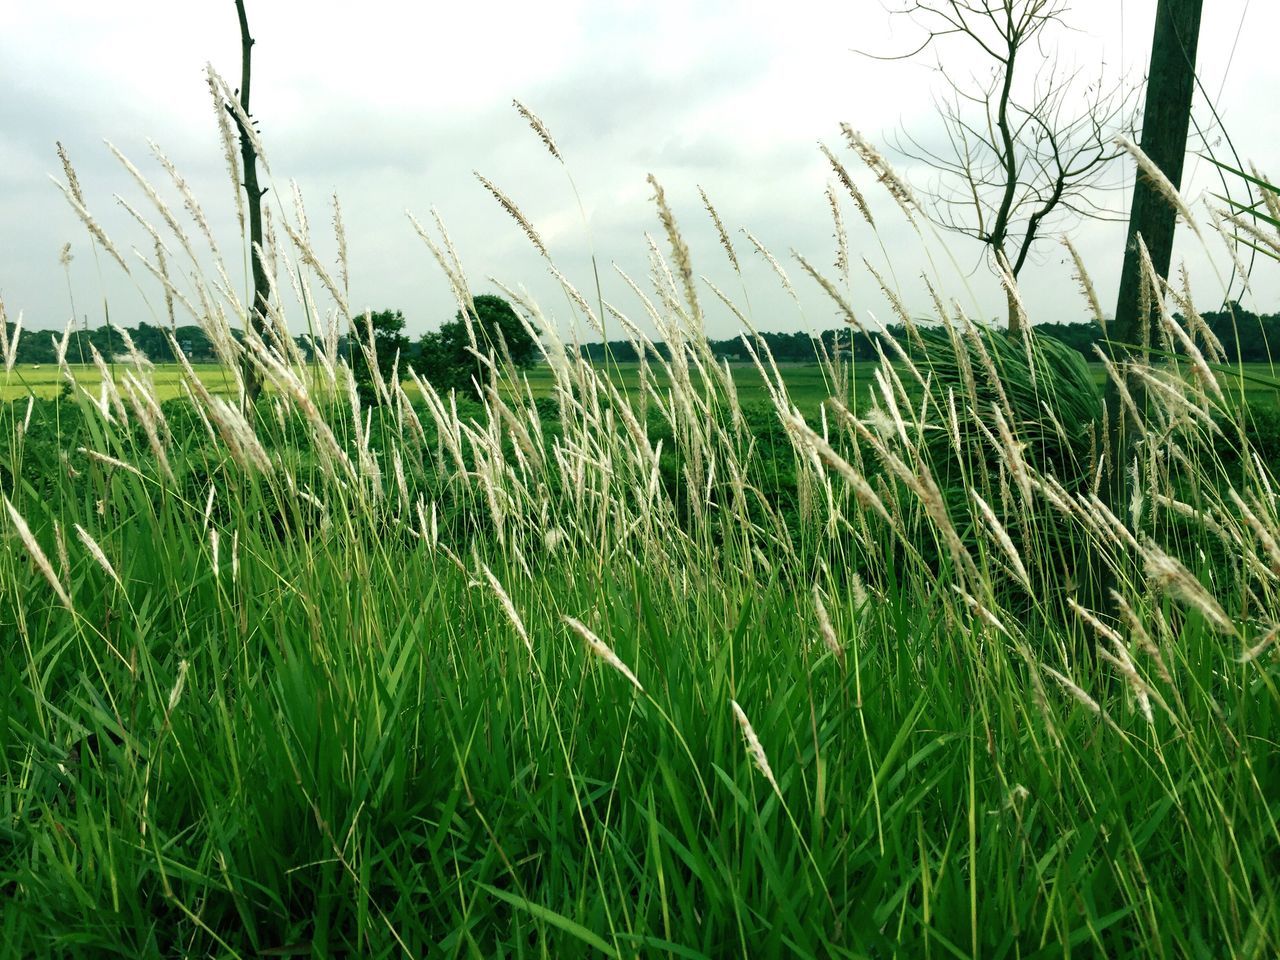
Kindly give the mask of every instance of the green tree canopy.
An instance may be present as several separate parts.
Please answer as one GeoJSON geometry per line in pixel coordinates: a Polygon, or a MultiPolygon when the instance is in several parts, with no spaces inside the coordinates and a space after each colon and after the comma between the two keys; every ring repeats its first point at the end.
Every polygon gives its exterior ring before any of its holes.
{"type": "MultiPolygon", "coordinates": [[[[420,339],[415,368],[438,389],[472,393],[485,379],[484,367],[471,348],[471,342],[462,312],[458,310],[453,320],[442,325],[439,331],[427,333],[420,339]]],[[[477,348],[481,353],[494,356],[499,364],[507,358],[517,367],[524,368],[533,364],[538,354],[538,342],[530,335],[509,303],[499,295],[483,294],[473,298],[470,313],[477,348]]]]}
{"type": "Polygon", "coordinates": [[[403,313],[398,310],[369,311],[357,317],[354,332],[349,342],[351,368],[362,400],[366,403],[379,404],[383,398],[379,396],[369,364],[368,353],[371,329],[377,368],[385,382],[390,378],[398,356],[401,370],[410,359],[408,355],[410,342],[403,332],[405,321],[403,313]]]}

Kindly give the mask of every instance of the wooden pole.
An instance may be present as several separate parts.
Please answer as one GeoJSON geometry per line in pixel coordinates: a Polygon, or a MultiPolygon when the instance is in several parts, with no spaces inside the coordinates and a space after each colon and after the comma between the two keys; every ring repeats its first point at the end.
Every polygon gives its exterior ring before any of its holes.
{"type": "MultiPolygon", "coordinates": [[[[1144,107],[1140,147],[1177,190],[1181,185],[1195,82],[1195,67],[1203,0],[1158,0],[1144,107]]],[[[1128,361],[1146,361],[1158,315],[1155,306],[1161,290],[1145,291],[1137,238],[1141,235],[1159,277],[1168,277],[1177,215],[1172,204],[1153,183],[1139,173],[1135,182],[1116,313],[1104,343],[1140,414],[1145,412],[1146,395],[1142,382],[1128,373],[1128,361]],[[1136,350],[1118,344],[1136,345],[1136,350]]],[[[1110,477],[1105,489],[1109,492],[1112,509],[1123,517],[1129,494],[1127,468],[1144,425],[1127,423],[1118,385],[1109,378],[1106,390],[1106,452],[1110,461],[1110,477]]],[[[1115,571],[1104,572],[1100,601],[1115,584],[1115,571]]]]}
{"type": "MultiPolygon", "coordinates": [[[[1180,188],[1186,149],[1194,84],[1196,58],[1203,0],[1158,0],[1149,73],[1147,82],[1140,147],[1176,188],[1180,188]]],[[[1139,234],[1146,245],[1157,273],[1163,278],[1168,276],[1175,228],[1175,207],[1141,174],[1135,182],[1118,299],[1109,339],[1132,344],[1149,343],[1155,312],[1142,302],[1142,271],[1136,241],[1139,234]]]]}
{"type": "MultiPolygon", "coordinates": [[[[248,200],[248,212],[251,246],[251,258],[254,292],[251,319],[252,328],[260,337],[265,334],[268,312],[269,283],[261,255],[263,240],[261,200],[267,190],[259,186],[256,164],[257,156],[253,141],[235,112],[228,108],[239,129],[244,185],[248,200]]],[[[239,105],[245,117],[250,117],[251,60],[254,41],[250,34],[243,0],[235,0],[240,30],[242,50],[242,67],[240,88],[238,93],[239,105]]],[[[245,362],[244,375],[247,397],[251,401],[256,399],[261,390],[261,377],[251,363],[245,362]]]]}

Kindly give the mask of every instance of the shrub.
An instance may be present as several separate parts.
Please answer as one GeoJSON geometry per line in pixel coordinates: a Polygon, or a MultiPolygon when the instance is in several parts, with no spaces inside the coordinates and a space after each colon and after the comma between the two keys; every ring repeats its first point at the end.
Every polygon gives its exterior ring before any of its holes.
{"type": "Polygon", "coordinates": [[[491,374],[480,356],[492,357],[495,362],[507,363],[516,368],[532,366],[538,351],[537,342],[528,332],[508,302],[497,295],[483,294],[474,298],[467,317],[460,311],[437,331],[426,334],[420,340],[414,367],[441,392],[452,390],[474,395],[491,374]]]}

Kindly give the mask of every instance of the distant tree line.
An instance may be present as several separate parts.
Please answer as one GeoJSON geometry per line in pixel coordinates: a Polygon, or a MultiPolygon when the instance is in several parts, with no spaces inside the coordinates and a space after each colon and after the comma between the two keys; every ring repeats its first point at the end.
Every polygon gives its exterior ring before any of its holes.
{"type": "MultiPolygon", "coordinates": [[[[855,360],[876,360],[884,338],[905,339],[906,327],[895,323],[882,331],[865,333],[844,328],[826,330],[819,334],[761,332],[760,337],[767,345],[775,360],[782,362],[812,362],[823,352],[855,360]]],[[[1269,362],[1280,359],[1280,313],[1258,315],[1234,302],[1227,308],[1202,314],[1205,323],[1223,345],[1228,362],[1269,362]]],[[[1101,328],[1093,322],[1035,324],[1031,329],[1038,335],[1053,338],[1078,351],[1090,362],[1098,360],[1094,346],[1105,340],[1101,328]]],[[[750,355],[742,336],[710,340],[711,351],[717,358],[732,361],[749,361],[750,355]]],[[[631,341],[609,341],[607,354],[617,362],[636,362],[639,358],[631,341]]],[[[601,341],[581,345],[582,354],[595,362],[606,359],[606,345],[601,341]]],[[[654,345],[661,356],[669,357],[666,343],[659,342],[654,345]]]]}
{"type": "MultiPolygon", "coordinates": [[[[460,310],[451,320],[414,341],[404,334],[405,318],[400,310],[371,311],[358,317],[354,330],[339,337],[336,354],[350,365],[362,397],[371,404],[382,401],[368,360],[373,355],[384,381],[397,366],[402,373],[414,369],[439,389],[471,392],[486,379],[485,366],[478,354],[506,357],[517,367],[531,366],[538,353],[537,344],[508,303],[501,297],[486,294],[475,297],[465,320],[460,310]]],[[[126,333],[138,351],[155,364],[177,362],[173,342],[191,363],[216,362],[220,359],[208,335],[197,324],[167,328],[143,322],[128,328],[104,325],[93,329],[76,328],[68,334],[65,358],[70,364],[92,363],[94,350],[107,362],[128,352],[126,333]]],[[[26,364],[55,364],[62,333],[45,330],[23,330],[17,345],[16,362],[26,364]]],[[[315,354],[311,336],[305,335],[294,338],[301,355],[309,362],[315,354]]],[[[16,323],[8,322],[5,342],[13,339],[16,323]]],[[[239,341],[244,334],[234,328],[230,334],[239,341]]]]}
{"type": "MultiPolygon", "coordinates": [[[[357,338],[346,334],[338,339],[338,355],[350,364],[368,399],[376,403],[365,345],[371,328],[378,364],[385,379],[398,361],[400,370],[415,369],[439,388],[471,391],[473,381],[483,381],[482,365],[473,352],[461,311],[438,329],[412,340],[404,333],[405,317],[399,310],[380,310],[358,318],[357,338]]],[[[826,330],[820,334],[763,332],[759,335],[779,362],[813,362],[823,348],[829,354],[857,360],[876,360],[882,338],[904,338],[906,328],[893,324],[881,332],[863,333],[846,328],[826,330]]],[[[1229,362],[1271,362],[1280,350],[1280,313],[1258,315],[1234,302],[1225,309],[1204,313],[1202,319],[1223,344],[1229,362]]],[[[508,303],[500,297],[482,294],[472,302],[472,330],[482,351],[508,355],[516,366],[529,366],[537,358],[537,346],[508,303]]],[[[167,328],[143,322],[126,330],[138,350],[155,363],[175,362],[168,333],[192,363],[217,362],[217,353],[203,329],[195,325],[167,328]]],[[[92,329],[74,329],[69,337],[66,355],[70,363],[92,362],[92,346],[106,361],[127,351],[120,326],[102,326],[92,329]]],[[[1058,323],[1033,326],[1038,335],[1052,337],[1079,351],[1089,361],[1096,359],[1095,345],[1104,338],[1095,323],[1058,323]]],[[[16,361],[25,364],[56,363],[55,342],[62,334],[44,330],[24,330],[18,343],[16,361]]],[[[742,337],[710,340],[711,351],[717,358],[745,362],[750,356],[742,337]]],[[[630,341],[609,341],[608,354],[617,362],[639,360],[630,341]]],[[[606,344],[596,341],[581,346],[582,355],[597,362],[606,359],[606,344]]],[[[313,356],[310,338],[304,335],[295,339],[304,359],[313,356]]],[[[655,344],[661,356],[669,356],[667,344],[655,344]]],[[[14,322],[8,322],[7,338],[13,336],[14,322]]]]}
{"type": "MultiPolygon", "coordinates": [[[[180,347],[193,363],[214,362],[217,358],[209,338],[199,326],[194,325],[165,328],[143,322],[125,330],[141,353],[155,363],[176,362],[166,334],[172,332],[180,347]]],[[[127,351],[124,336],[119,325],[104,325],[93,329],[75,328],[68,337],[66,359],[71,364],[92,363],[93,348],[107,361],[127,351]]],[[[62,339],[62,331],[23,329],[17,351],[16,362],[27,364],[55,363],[57,359],[56,343],[62,339]]],[[[12,336],[14,325],[12,321],[6,334],[12,336]]]]}

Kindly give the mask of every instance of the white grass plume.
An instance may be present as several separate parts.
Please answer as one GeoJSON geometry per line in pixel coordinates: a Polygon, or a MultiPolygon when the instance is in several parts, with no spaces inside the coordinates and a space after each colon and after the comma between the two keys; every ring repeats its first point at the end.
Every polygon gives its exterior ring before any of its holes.
{"type": "Polygon", "coordinates": [[[821,589],[815,584],[812,591],[813,600],[821,638],[829,651],[843,664],[845,655],[843,648],[838,639],[831,620],[822,598],[821,589]]]}
{"type": "Polygon", "coordinates": [[[740,265],[736,253],[726,229],[718,213],[702,187],[698,185],[698,192],[717,232],[721,244],[724,249],[735,272],[741,273],[740,265]]]}
{"type": "Polygon", "coordinates": [[[1193,232],[1203,240],[1198,224],[1180,193],[1168,178],[1142,149],[1126,137],[1121,136],[1115,139],[1115,144],[1133,156],[1137,163],[1140,171],[1175,210],[1193,232]]]}
{"type": "Polygon", "coordinates": [[[864,220],[874,229],[875,222],[865,198],[853,181],[847,170],[827,145],[819,141],[819,148],[828,161],[840,182],[851,196],[864,220]]]}
{"type": "Polygon", "coordinates": [[[8,324],[3,302],[0,298],[0,348],[2,348],[6,375],[11,372],[16,362],[18,342],[22,327],[23,315],[21,311],[15,324],[12,339],[8,335],[8,324]]]}
{"type": "Polygon", "coordinates": [[[36,567],[51,586],[59,600],[68,611],[74,612],[74,607],[66,589],[56,574],[48,558],[31,532],[25,520],[6,496],[1,495],[11,520],[36,567]]]}
{"type": "Polygon", "coordinates": [[[644,688],[629,667],[617,656],[615,652],[594,633],[580,621],[573,617],[563,616],[564,622],[585,641],[591,652],[602,659],[610,666],[623,675],[639,692],[644,693],[644,688]]]}
{"type": "Polygon", "coordinates": [[[1105,334],[1107,329],[1107,324],[1100,303],[1096,289],[1079,253],[1069,237],[1064,235],[1060,241],[1071,256],[1074,268],[1074,275],[1089,305],[1093,317],[1105,334]]]}
{"type": "Polygon", "coordinates": [[[512,104],[517,111],[526,121],[542,141],[554,158],[562,164],[565,162],[552,135],[542,120],[518,99],[513,99],[512,104]]]}
{"type": "Polygon", "coordinates": [[[1147,576],[1165,591],[1185,605],[1201,612],[1211,627],[1220,633],[1233,635],[1237,632],[1235,625],[1217,601],[1189,571],[1175,558],[1165,552],[1148,538],[1141,545],[1147,576]]]}
{"type": "Polygon", "coordinates": [[[540,235],[513,200],[492,182],[478,172],[473,172],[475,177],[519,225],[535,248],[543,258],[550,262],[551,258],[548,250],[540,235]]]}
{"type": "Polygon", "coordinates": [[[530,656],[534,656],[534,648],[525,626],[507,592],[496,576],[486,564],[479,562],[480,570],[485,577],[508,618],[527,649],[530,656]]]}
{"type": "Polygon", "coordinates": [[[646,179],[654,191],[654,201],[658,208],[660,220],[667,235],[672,251],[673,258],[680,274],[686,300],[696,324],[701,322],[701,311],[694,284],[691,260],[688,248],[678,228],[671,210],[667,203],[663,188],[651,173],[646,179]]]}
{"type": "Polygon", "coordinates": [[[743,735],[748,753],[756,766],[771,786],[776,794],[781,795],[780,788],[772,770],[767,756],[757,734],[745,713],[737,701],[730,699],[732,710],[743,735]]]}

